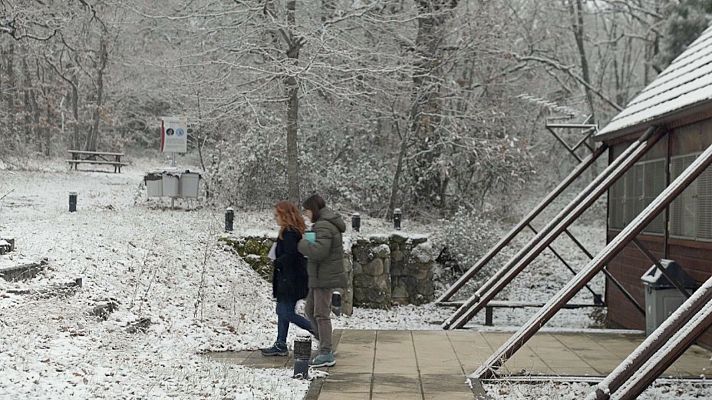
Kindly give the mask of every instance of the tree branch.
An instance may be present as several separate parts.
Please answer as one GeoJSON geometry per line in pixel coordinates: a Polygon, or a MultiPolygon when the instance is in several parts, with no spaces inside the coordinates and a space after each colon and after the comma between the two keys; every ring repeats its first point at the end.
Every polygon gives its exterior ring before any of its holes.
{"type": "Polygon", "coordinates": [[[605,102],[618,111],[622,111],[624,108],[606,96],[599,90],[595,88],[587,82],[580,76],[573,71],[573,67],[561,64],[560,62],[545,57],[528,55],[526,56],[519,55],[515,53],[511,53],[512,56],[518,60],[527,62],[532,61],[544,64],[566,73],[594,93],[605,102]]]}

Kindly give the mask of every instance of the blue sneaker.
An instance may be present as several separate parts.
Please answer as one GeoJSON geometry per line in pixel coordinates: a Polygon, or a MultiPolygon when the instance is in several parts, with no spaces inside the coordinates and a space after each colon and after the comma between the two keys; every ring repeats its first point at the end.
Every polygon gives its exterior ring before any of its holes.
{"type": "Polygon", "coordinates": [[[262,349],[261,348],[261,352],[263,356],[288,356],[289,352],[286,344],[277,342],[272,346],[268,348],[262,349]]]}
{"type": "Polygon", "coordinates": [[[332,351],[327,353],[320,354],[313,358],[311,362],[310,361],[310,366],[315,368],[324,367],[331,367],[335,365],[335,359],[332,351]]]}

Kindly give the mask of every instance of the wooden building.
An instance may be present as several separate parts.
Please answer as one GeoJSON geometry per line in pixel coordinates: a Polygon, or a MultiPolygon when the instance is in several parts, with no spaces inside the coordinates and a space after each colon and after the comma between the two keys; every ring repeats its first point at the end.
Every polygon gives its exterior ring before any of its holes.
{"type": "MultiPolygon", "coordinates": [[[[608,207],[607,237],[609,241],[639,213],[712,142],[712,28],[709,28],[677,58],[594,138],[611,146],[609,161],[613,160],[632,142],[651,126],[662,127],[668,133],[608,191],[608,207]]],[[[638,239],[657,257],[676,260],[697,282],[704,282],[712,273],[712,168],[708,168],[702,175],[639,235],[638,239]]],[[[651,261],[633,244],[629,244],[608,266],[609,270],[640,303],[644,305],[644,289],[640,278],[651,265],[651,261]]],[[[614,285],[607,283],[605,296],[609,322],[613,326],[637,329],[645,329],[645,318],[623,295],[614,285]]],[[[701,344],[712,347],[712,329],[702,335],[701,344]]]]}

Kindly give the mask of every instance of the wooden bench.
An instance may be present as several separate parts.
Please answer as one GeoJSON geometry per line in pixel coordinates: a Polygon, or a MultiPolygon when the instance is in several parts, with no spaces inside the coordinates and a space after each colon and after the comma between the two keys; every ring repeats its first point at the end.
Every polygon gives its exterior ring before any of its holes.
{"type": "Polygon", "coordinates": [[[129,164],[121,162],[121,157],[123,157],[125,153],[90,151],[68,150],[72,160],[65,160],[69,163],[70,171],[73,167],[76,171],[79,164],[113,165],[114,169],[114,173],[121,173],[121,167],[129,164]]]}
{"type": "MultiPolygon", "coordinates": [[[[487,303],[485,307],[485,326],[493,326],[493,308],[542,308],[546,303],[515,301],[498,301],[494,300],[487,303]]],[[[568,303],[561,308],[566,309],[575,309],[593,307],[605,307],[605,304],[585,303],[581,304],[577,303],[568,303]]],[[[442,302],[436,304],[443,307],[459,307],[463,305],[463,302],[442,302]]]]}

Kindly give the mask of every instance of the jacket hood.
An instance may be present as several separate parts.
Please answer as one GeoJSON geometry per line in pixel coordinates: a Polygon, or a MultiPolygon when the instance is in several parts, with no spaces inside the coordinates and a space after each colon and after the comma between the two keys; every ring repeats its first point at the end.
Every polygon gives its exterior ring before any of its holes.
{"type": "Polygon", "coordinates": [[[320,210],[320,215],[319,220],[325,220],[333,224],[343,234],[346,230],[346,226],[341,216],[332,211],[330,208],[326,207],[320,210]]]}

